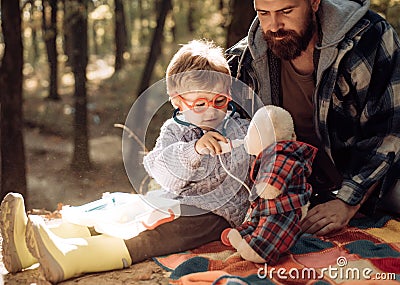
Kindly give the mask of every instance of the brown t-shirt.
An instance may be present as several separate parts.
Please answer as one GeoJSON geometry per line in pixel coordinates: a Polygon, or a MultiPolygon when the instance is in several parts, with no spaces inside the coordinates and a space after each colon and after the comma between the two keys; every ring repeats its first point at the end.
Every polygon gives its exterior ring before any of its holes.
{"type": "Polygon", "coordinates": [[[314,129],[313,118],[313,102],[312,98],[315,88],[314,83],[313,74],[306,75],[302,75],[296,72],[289,61],[282,61],[281,74],[281,84],[283,100],[283,108],[287,110],[292,116],[295,126],[295,130],[298,140],[317,146],[318,142],[314,129]]]}
{"type": "Polygon", "coordinates": [[[313,95],[315,86],[313,74],[304,75],[297,73],[290,62],[282,60],[281,71],[281,87],[283,103],[283,108],[287,110],[292,116],[295,126],[295,130],[298,140],[308,143],[320,149],[319,150],[313,164],[313,172],[310,181],[316,191],[323,190],[331,190],[339,187],[341,183],[341,176],[328,156],[319,145],[321,145],[315,132],[313,116],[314,109],[313,102],[313,95]]]}

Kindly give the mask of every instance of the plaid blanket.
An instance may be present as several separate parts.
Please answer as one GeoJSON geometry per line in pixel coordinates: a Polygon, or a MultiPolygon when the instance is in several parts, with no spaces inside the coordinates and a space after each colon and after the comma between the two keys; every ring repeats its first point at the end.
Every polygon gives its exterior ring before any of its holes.
{"type": "Polygon", "coordinates": [[[300,284],[315,284],[319,285],[336,284],[400,284],[400,221],[387,216],[375,219],[367,218],[353,219],[348,227],[342,231],[331,236],[322,238],[306,234],[303,234],[290,251],[280,259],[278,264],[272,267],[267,264],[258,264],[243,260],[231,247],[224,246],[221,242],[217,241],[189,251],[156,258],[154,260],[165,269],[171,271],[170,284],[191,284],[195,285],[212,284],[300,284]]]}

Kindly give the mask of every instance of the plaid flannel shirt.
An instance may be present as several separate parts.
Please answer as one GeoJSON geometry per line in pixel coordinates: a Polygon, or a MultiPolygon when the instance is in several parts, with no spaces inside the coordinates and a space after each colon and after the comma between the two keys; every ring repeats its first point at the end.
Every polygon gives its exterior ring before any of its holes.
{"type": "MultiPolygon", "coordinates": [[[[274,144],[264,150],[258,158],[260,165],[254,184],[265,182],[281,190],[281,195],[274,199],[265,199],[258,197],[251,201],[251,220],[246,222],[237,228],[241,235],[255,252],[261,256],[269,264],[274,264],[279,258],[281,254],[285,252],[294,244],[301,232],[299,224],[302,215],[301,208],[307,204],[312,192],[311,185],[307,183],[306,179],[311,173],[311,165],[317,151],[313,146],[297,141],[282,141],[274,144]]],[[[255,197],[256,190],[253,186],[251,197],[255,197]]]]}
{"type": "MultiPolygon", "coordinates": [[[[392,27],[380,16],[366,8],[366,13],[343,36],[340,40],[325,46],[321,44],[317,49],[318,56],[315,60],[315,65],[318,66],[316,74],[316,90],[314,96],[314,121],[317,136],[319,137],[326,152],[331,158],[345,179],[336,197],[351,205],[359,204],[370,187],[376,182],[387,178],[388,171],[394,168],[394,164],[400,164],[400,44],[398,36],[392,27]]],[[[261,98],[264,104],[281,105],[280,91],[280,60],[269,51],[261,39],[254,48],[257,37],[262,39],[258,21],[256,18],[249,33],[249,37],[244,39],[226,52],[230,57],[231,72],[252,88],[261,98]]],[[[318,14],[319,23],[323,27],[335,26],[326,23],[340,17],[334,14],[333,6],[326,8],[332,0],[323,0],[320,10],[331,12],[318,14]]],[[[235,99],[243,105],[249,105],[248,91],[241,100],[235,99]]],[[[333,36],[322,29],[322,41],[333,36]]],[[[362,5],[368,5],[367,1],[357,1],[362,5]]],[[[364,10],[366,6],[360,6],[359,11],[364,10]]]]}

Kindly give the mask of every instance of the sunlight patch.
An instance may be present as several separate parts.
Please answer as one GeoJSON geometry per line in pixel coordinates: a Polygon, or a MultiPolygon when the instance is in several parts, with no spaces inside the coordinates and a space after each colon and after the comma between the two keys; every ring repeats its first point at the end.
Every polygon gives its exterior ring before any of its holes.
{"type": "Polygon", "coordinates": [[[90,66],[88,66],[88,70],[87,75],[88,80],[100,80],[108,78],[113,75],[114,71],[114,67],[107,64],[108,63],[104,60],[97,60],[90,66]]]}
{"type": "Polygon", "coordinates": [[[62,84],[67,85],[65,86],[69,86],[74,85],[74,77],[72,72],[68,72],[70,73],[67,73],[63,75],[62,74],[61,80],[62,84]]]}

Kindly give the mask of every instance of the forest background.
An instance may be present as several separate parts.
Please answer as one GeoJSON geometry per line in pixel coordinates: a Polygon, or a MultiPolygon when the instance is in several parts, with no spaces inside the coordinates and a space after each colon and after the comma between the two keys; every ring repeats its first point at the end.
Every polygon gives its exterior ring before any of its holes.
{"type": "MultiPolygon", "coordinates": [[[[1,120],[0,125],[0,158],[1,162],[0,181],[0,200],[10,191],[24,193],[28,210],[41,209],[55,211],[59,204],[79,205],[100,198],[102,193],[119,191],[140,193],[141,189],[132,185],[125,171],[122,156],[122,127],[132,105],[147,88],[164,77],[167,64],[180,45],[192,39],[208,39],[225,48],[244,37],[255,14],[252,0],[91,0],[23,0],[19,1],[1,0],[0,69],[1,120]]],[[[372,0],[372,8],[386,18],[399,33],[400,30],[400,0],[372,0]]],[[[155,114],[148,128],[144,130],[146,138],[145,147],[151,150],[163,121],[172,115],[172,107],[166,103],[155,114]]],[[[131,143],[138,144],[133,138],[131,143]]]]}

